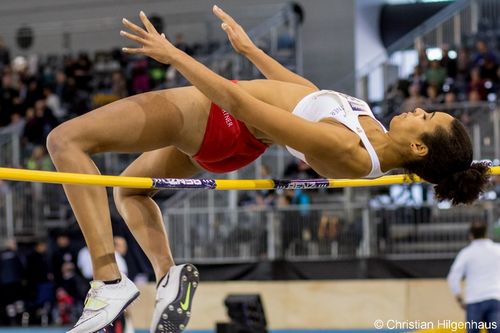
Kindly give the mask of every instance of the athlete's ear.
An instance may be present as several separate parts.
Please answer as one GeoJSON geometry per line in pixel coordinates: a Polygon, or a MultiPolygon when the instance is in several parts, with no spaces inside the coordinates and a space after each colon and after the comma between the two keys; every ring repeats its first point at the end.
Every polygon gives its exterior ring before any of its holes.
{"type": "Polygon", "coordinates": [[[413,154],[418,157],[423,157],[427,155],[428,153],[428,148],[423,142],[419,141],[414,141],[410,143],[410,149],[412,153],[413,154]]]}

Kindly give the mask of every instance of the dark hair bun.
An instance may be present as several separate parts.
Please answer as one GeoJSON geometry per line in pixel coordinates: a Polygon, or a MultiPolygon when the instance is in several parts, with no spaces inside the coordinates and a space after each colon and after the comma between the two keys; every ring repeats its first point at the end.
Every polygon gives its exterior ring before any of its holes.
{"type": "Polygon", "coordinates": [[[485,190],[489,181],[490,172],[489,170],[489,162],[475,162],[466,170],[457,172],[447,177],[434,186],[436,198],[440,201],[447,200],[451,201],[453,205],[464,204],[469,204],[475,201],[485,190]]]}

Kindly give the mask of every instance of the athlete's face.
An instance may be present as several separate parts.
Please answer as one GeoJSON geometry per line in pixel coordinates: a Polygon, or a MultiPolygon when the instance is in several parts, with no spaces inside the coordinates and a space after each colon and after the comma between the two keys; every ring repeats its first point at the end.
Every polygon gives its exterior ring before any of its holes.
{"type": "Polygon", "coordinates": [[[411,145],[421,143],[421,139],[422,135],[427,133],[430,134],[434,132],[438,126],[448,130],[454,118],[446,113],[440,112],[427,112],[422,109],[418,108],[411,112],[403,113],[393,118],[390,123],[389,128],[392,137],[399,142],[407,142],[411,145]]]}

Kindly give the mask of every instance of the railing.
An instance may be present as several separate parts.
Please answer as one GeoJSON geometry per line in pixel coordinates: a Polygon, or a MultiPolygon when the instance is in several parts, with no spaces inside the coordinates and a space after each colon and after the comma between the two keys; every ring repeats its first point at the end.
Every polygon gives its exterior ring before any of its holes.
{"type": "MultiPolygon", "coordinates": [[[[16,228],[23,227],[15,224],[16,221],[23,220],[19,218],[22,211],[16,209],[16,201],[20,187],[15,184],[10,183],[0,180],[0,245],[3,240],[11,238],[15,235],[17,231],[16,228]]],[[[21,164],[21,157],[20,138],[16,135],[8,133],[9,134],[0,134],[0,165],[19,167],[21,164]]]]}
{"type": "Polygon", "coordinates": [[[208,207],[204,208],[196,208],[172,209],[164,213],[167,228],[173,253],[177,260],[208,263],[223,262],[247,262],[278,259],[297,260],[313,260],[370,257],[376,256],[391,258],[452,258],[458,250],[466,245],[468,240],[467,235],[469,224],[475,219],[488,220],[491,226],[498,218],[492,206],[487,201],[472,207],[458,207],[450,209],[440,209],[436,206],[426,204],[415,207],[396,206],[380,209],[358,204],[352,207],[354,214],[349,213],[343,205],[325,205],[291,206],[275,208],[252,207],[233,209],[208,207]]]}
{"type": "Polygon", "coordinates": [[[61,186],[48,184],[21,182],[4,182],[0,181],[0,240],[10,238],[14,236],[18,237],[30,237],[42,235],[46,232],[48,227],[56,227],[67,226],[67,219],[69,211],[69,207],[61,186]]]}
{"type": "Polygon", "coordinates": [[[9,187],[7,183],[0,181],[0,236],[0,244],[3,240],[12,238],[14,235],[14,230],[13,207],[13,197],[9,187]]]}
{"type": "Polygon", "coordinates": [[[5,166],[12,166],[17,167],[21,165],[21,158],[20,139],[17,135],[8,133],[10,134],[0,134],[0,165],[5,166]]]}
{"type": "Polygon", "coordinates": [[[417,258],[430,257],[452,257],[468,242],[468,230],[471,222],[477,219],[488,221],[491,217],[490,226],[494,221],[492,205],[483,204],[471,207],[456,207],[452,209],[440,209],[431,206],[409,207],[394,207],[381,209],[377,213],[377,238],[378,253],[392,258],[399,257],[413,257],[417,258]]]}
{"type": "Polygon", "coordinates": [[[0,192],[0,218],[2,222],[0,226],[1,231],[0,240],[10,238],[14,236],[22,236],[26,235],[31,236],[38,234],[39,226],[36,219],[39,219],[42,200],[41,201],[42,192],[44,188],[44,184],[18,183],[3,183],[0,192]]]}

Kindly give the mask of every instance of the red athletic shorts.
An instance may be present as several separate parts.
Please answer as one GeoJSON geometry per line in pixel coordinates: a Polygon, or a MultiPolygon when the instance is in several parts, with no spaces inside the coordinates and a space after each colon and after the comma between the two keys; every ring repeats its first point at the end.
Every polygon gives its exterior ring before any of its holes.
{"type": "Polygon", "coordinates": [[[230,114],[217,105],[212,103],[205,132],[204,137],[200,150],[193,157],[196,162],[206,170],[215,173],[221,173],[233,171],[242,168],[258,158],[266,150],[268,146],[253,136],[244,123],[236,119],[230,114]]]}

